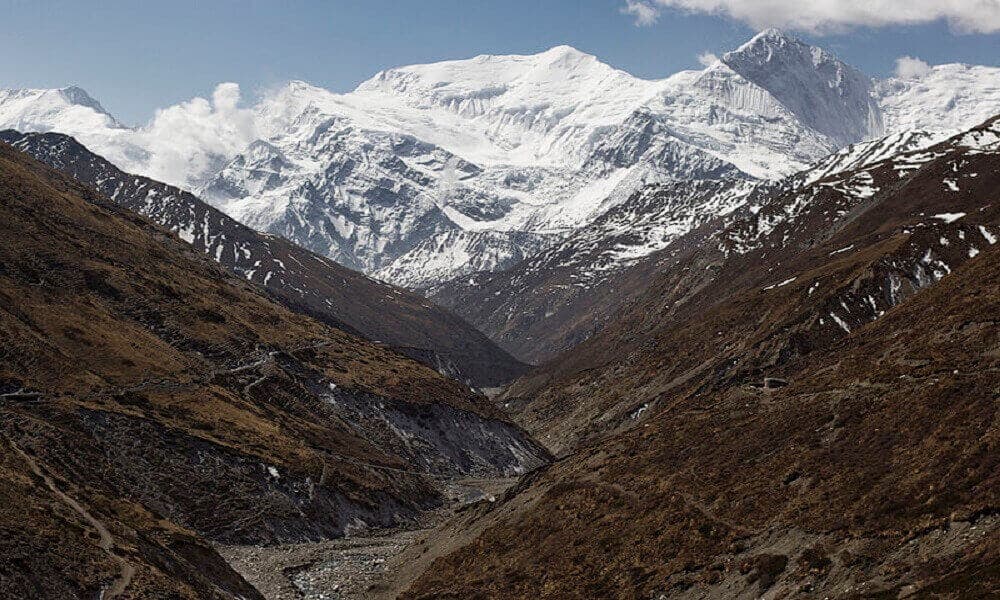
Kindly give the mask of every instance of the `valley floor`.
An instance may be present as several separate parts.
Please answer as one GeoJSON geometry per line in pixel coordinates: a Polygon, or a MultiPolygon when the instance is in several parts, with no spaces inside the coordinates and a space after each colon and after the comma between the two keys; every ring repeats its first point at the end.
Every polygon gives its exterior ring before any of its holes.
{"type": "Polygon", "coordinates": [[[446,503],[441,509],[425,513],[419,522],[408,527],[360,532],[355,536],[326,541],[272,546],[215,546],[221,556],[268,600],[379,600],[395,598],[421,572],[421,567],[414,564],[425,565],[429,560],[412,560],[442,545],[433,539],[440,534],[446,535],[444,526],[458,511],[479,503],[491,502],[517,482],[517,478],[461,479],[443,482],[446,503]]]}

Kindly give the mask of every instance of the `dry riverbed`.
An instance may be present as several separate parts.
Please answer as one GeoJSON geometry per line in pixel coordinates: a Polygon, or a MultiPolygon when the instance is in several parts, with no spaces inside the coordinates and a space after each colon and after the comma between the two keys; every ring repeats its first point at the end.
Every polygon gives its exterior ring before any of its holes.
{"type": "Polygon", "coordinates": [[[217,546],[217,550],[225,559],[269,600],[378,600],[394,598],[417,573],[401,559],[405,551],[412,554],[437,534],[439,528],[461,507],[480,502],[490,502],[516,482],[516,478],[501,479],[469,479],[447,483],[447,501],[444,508],[426,514],[415,527],[361,532],[349,537],[321,542],[283,545],[269,547],[251,546],[217,546]]]}

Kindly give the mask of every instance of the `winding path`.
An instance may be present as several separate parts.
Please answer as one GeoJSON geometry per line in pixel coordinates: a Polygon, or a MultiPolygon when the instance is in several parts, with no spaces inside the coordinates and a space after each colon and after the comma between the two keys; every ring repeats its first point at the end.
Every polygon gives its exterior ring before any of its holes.
{"type": "Polygon", "coordinates": [[[122,594],[130,583],[136,571],[134,566],[114,552],[115,543],[114,538],[108,528],[77,501],[62,491],[51,477],[44,472],[34,458],[20,448],[13,440],[9,440],[13,448],[23,460],[27,463],[34,474],[43,479],[47,487],[57,498],[76,512],[96,530],[99,536],[98,545],[107,555],[120,564],[120,574],[112,584],[101,593],[100,600],[109,600],[122,594]]]}

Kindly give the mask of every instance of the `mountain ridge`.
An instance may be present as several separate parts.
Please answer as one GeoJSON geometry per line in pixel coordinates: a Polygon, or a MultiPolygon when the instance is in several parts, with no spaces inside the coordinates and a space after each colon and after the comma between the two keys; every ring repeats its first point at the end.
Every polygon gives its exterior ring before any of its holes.
{"type": "Polygon", "coordinates": [[[524,367],[505,354],[477,330],[418,295],[387,285],[303,250],[281,238],[258,233],[238,223],[187,192],[147,178],[124,173],[71,138],[60,134],[24,134],[0,130],[0,140],[71,176],[120,205],[153,219],[240,277],[267,290],[286,306],[346,331],[389,346],[475,387],[496,387],[514,378],[524,367]]]}
{"type": "Polygon", "coordinates": [[[560,459],[530,475],[493,507],[455,519],[437,535],[442,540],[455,531],[470,532],[459,546],[445,543],[403,598],[753,598],[810,597],[883,598],[911,595],[942,598],[991,597],[1000,586],[1000,522],[997,513],[997,405],[1000,208],[994,200],[1000,173],[1000,116],[928,148],[902,152],[775,193],[678,239],[664,251],[650,287],[591,339],[519,381],[500,401],[560,459]]]}
{"type": "Polygon", "coordinates": [[[957,130],[987,118],[990,102],[1000,101],[1000,68],[939,66],[916,78],[875,81],[866,77],[828,52],[769,29],[701,71],[685,71],[659,80],[641,80],[570,47],[561,46],[533,55],[495,55],[386,69],[343,95],[297,81],[267,95],[251,108],[238,108],[233,86],[218,90],[214,98],[164,111],[176,126],[196,107],[212,135],[194,135],[176,142],[190,151],[174,156],[175,146],[159,144],[165,123],[134,130],[114,130],[58,120],[26,122],[0,102],[0,126],[25,125],[25,129],[64,129],[126,171],[150,174],[195,191],[241,222],[281,236],[348,266],[422,288],[474,272],[484,264],[500,270],[510,262],[491,257],[529,255],[547,235],[565,236],[585,225],[650,181],[714,178],[714,160],[757,178],[785,177],[845,145],[912,129],[957,130]],[[469,256],[457,231],[488,231],[497,243],[469,256]],[[636,135],[646,136],[642,150],[626,157],[608,152],[636,135]],[[434,256],[426,252],[430,239],[453,239],[457,245],[434,256]],[[684,160],[661,161],[665,150],[684,160]],[[440,266],[452,262],[450,273],[440,266]]]}
{"type": "Polygon", "coordinates": [[[259,594],[221,560],[211,543],[274,543],[338,538],[357,530],[401,524],[445,501],[438,477],[513,475],[546,461],[546,452],[484,399],[461,384],[399,354],[285,308],[163,228],[10,146],[0,143],[0,327],[5,341],[0,360],[0,527],[4,532],[0,596],[26,598],[104,597],[260,598],[259,594]]]}

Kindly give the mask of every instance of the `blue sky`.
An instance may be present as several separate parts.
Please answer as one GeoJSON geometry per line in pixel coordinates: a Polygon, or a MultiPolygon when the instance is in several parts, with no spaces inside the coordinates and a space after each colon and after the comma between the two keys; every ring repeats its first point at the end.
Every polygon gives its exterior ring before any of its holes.
{"type": "MultiPolygon", "coordinates": [[[[669,0],[638,0],[659,10],[657,23],[638,28],[633,17],[621,12],[626,0],[509,0],[502,2],[443,0],[294,1],[174,0],[169,2],[0,0],[5,22],[0,29],[0,87],[58,87],[75,83],[85,88],[123,121],[134,124],[147,121],[154,109],[197,96],[207,96],[219,81],[236,81],[247,93],[299,78],[336,91],[346,91],[382,68],[490,53],[530,53],[567,43],[644,78],[663,77],[679,70],[698,67],[697,54],[707,51],[720,54],[750,38],[757,28],[729,17],[677,11],[669,0]]],[[[824,47],[872,75],[889,75],[898,56],[915,55],[930,63],[957,62],[1000,65],[1000,34],[958,34],[942,20],[923,24],[852,29],[829,36],[798,30],[795,35],[824,47]]]]}

